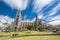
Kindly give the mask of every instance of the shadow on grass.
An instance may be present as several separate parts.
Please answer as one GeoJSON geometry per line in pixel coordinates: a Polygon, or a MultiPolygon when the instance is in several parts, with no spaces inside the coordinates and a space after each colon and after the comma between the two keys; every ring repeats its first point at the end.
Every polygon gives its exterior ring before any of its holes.
{"type": "MultiPolygon", "coordinates": [[[[60,34],[35,34],[31,35],[27,35],[15,36],[18,37],[24,37],[35,36],[60,36],[60,34]]],[[[14,38],[16,37],[11,37],[14,38]]]]}
{"type": "Polygon", "coordinates": [[[11,35],[9,35],[0,35],[0,37],[7,37],[11,35]]]}
{"type": "MultiPolygon", "coordinates": [[[[15,37],[23,37],[34,36],[60,36],[60,34],[28,34],[24,35],[19,35],[15,37]]],[[[0,35],[0,37],[7,37],[11,35],[9,35],[0,35]]],[[[13,38],[12,35],[11,37],[13,38]]]]}

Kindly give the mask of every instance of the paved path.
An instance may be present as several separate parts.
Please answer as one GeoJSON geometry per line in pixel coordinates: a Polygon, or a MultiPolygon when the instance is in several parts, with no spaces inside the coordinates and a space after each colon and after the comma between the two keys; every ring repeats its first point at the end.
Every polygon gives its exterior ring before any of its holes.
{"type": "Polygon", "coordinates": [[[0,37],[0,40],[9,40],[10,37],[0,37]]]}

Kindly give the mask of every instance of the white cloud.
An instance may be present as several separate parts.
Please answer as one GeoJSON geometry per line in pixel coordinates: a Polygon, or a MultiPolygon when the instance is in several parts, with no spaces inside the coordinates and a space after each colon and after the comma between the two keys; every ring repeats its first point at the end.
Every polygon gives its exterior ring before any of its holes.
{"type": "Polygon", "coordinates": [[[25,21],[27,17],[27,16],[25,13],[24,18],[25,21]]]}
{"type": "Polygon", "coordinates": [[[43,15],[44,14],[39,14],[38,17],[40,19],[42,19],[43,15]]]}
{"type": "MultiPolygon", "coordinates": [[[[34,22],[36,18],[37,17],[33,18],[32,20],[27,19],[26,21],[29,22],[34,22]]],[[[38,14],[38,19],[40,19],[44,16],[41,14],[39,16],[38,14]]]]}
{"type": "MultiPolygon", "coordinates": [[[[33,5],[34,5],[33,12],[36,12],[38,15],[39,20],[40,19],[44,19],[46,17],[42,18],[43,17],[43,13],[41,12],[40,12],[44,6],[48,5],[50,2],[51,4],[50,5],[53,3],[53,0],[34,0],[33,5]]],[[[48,8],[50,6],[47,7],[48,8]]]]}
{"type": "Polygon", "coordinates": [[[50,20],[53,20],[60,19],[60,15],[54,17],[50,20]]]}
{"type": "Polygon", "coordinates": [[[59,15],[57,16],[56,16],[50,19],[51,20],[53,21],[48,23],[48,24],[59,25],[60,25],[60,15],[59,15]]]}
{"type": "Polygon", "coordinates": [[[31,23],[35,21],[36,18],[31,19],[33,20],[26,19],[28,20],[24,20],[21,22],[31,22],[31,23]]]}
{"type": "Polygon", "coordinates": [[[48,15],[50,16],[54,15],[57,11],[58,10],[60,10],[60,4],[59,4],[54,8],[52,9],[48,15]]]}
{"type": "Polygon", "coordinates": [[[2,23],[6,23],[6,22],[10,24],[12,24],[10,23],[14,21],[15,20],[7,16],[4,16],[0,15],[0,20],[2,23]]]}
{"type": "MultiPolygon", "coordinates": [[[[26,19],[23,21],[21,22],[34,22],[36,18],[37,17],[33,18],[32,20],[26,19]]],[[[44,16],[41,14],[37,16],[39,17],[38,18],[40,19],[44,16]]],[[[27,16],[28,15],[23,16],[26,18],[27,16]]]]}
{"type": "Polygon", "coordinates": [[[28,4],[28,0],[3,0],[4,2],[13,8],[18,10],[22,10],[26,9],[26,8],[28,4]]]}
{"type": "Polygon", "coordinates": [[[57,15],[57,16],[50,18],[46,18],[45,22],[46,21],[51,22],[60,20],[60,15],[57,15]]]}
{"type": "Polygon", "coordinates": [[[59,9],[60,11],[60,3],[54,8],[50,11],[48,12],[49,14],[45,16],[44,17],[43,15],[43,13],[39,11],[44,7],[44,6],[50,3],[50,5],[46,7],[48,8],[54,1],[55,0],[34,0],[34,4],[33,2],[34,5],[33,12],[35,12],[39,14],[40,16],[41,18],[43,19],[46,19],[47,21],[51,19],[52,17],[51,16],[55,14],[59,9]],[[43,17],[44,18],[41,17],[42,16],[43,16],[43,17]],[[42,15],[41,15],[40,14],[42,14],[42,15]]]}
{"type": "Polygon", "coordinates": [[[3,27],[4,25],[4,24],[0,22],[0,27],[3,27]]]}
{"type": "Polygon", "coordinates": [[[21,21],[24,22],[33,22],[30,20],[23,20],[25,21],[21,21]]]}
{"type": "Polygon", "coordinates": [[[57,11],[60,10],[60,4],[59,4],[49,12],[49,14],[45,16],[43,19],[46,19],[47,20],[47,19],[51,19],[52,17],[51,17],[53,15],[56,14],[57,11]],[[48,17],[48,18],[47,17],[48,17]],[[47,19],[46,19],[47,18],[47,19]]]}
{"type": "Polygon", "coordinates": [[[60,20],[55,20],[57,21],[50,22],[47,24],[59,25],[60,25],[60,20]]]}
{"type": "Polygon", "coordinates": [[[43,7],[53,1],[54,0],[34,0],[33,5],[34,5],[33,12],[35,12],[36,10],[36,12],[40,11],[43,7]]]}
{"type": "Polygon", "coordinates": [[[0,26],[5,26],[4,23],[6,23],[11,24],[14,20],[14,19],[7,16],[0,15],[0,26]]]}

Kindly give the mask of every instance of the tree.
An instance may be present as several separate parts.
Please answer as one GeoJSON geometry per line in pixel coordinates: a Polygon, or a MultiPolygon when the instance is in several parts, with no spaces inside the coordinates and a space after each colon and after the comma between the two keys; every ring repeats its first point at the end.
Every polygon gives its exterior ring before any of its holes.
{"type": "Polygon", "coordinates": [[[9,32],[13,31],[13,27],[9,26],[8,26],[4,29],[9,32]]]}
{"type": "Polygon", "coordinates": [[[30,33],[32,29],[33,31],[34,27],[33,25],[29,25],[28,24],[27,29],[30,30],[30,33]]]}
{"type": "Polygon", "coordinates": [[[38,30],[41,31],[45,31],[45,29],[41,27],[39,27],[38,30]]]}
{"type": "Polygon", "coordinates": [[[0,26],[0,31],[2,29],[0,26]]]}
{"type": "Polygon", "coordinates": [[[1,33],[2,29],[0,26],[0,31],[1,33]]]}
{"type": "Polygon", "coordinates": [[[55,26],[51,24],[47,24],[47,27],[49,31],[52,31],[55,27],[55,26]]]}

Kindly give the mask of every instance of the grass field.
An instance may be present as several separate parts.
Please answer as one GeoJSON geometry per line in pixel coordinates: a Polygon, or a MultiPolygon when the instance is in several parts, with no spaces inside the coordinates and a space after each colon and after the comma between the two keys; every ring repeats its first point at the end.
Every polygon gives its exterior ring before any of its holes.
{"type": "Polygon", "coordinates": [[[13,38],[10,36],[16,32],[5,33],[7,32],[0,32],[0,36],[3,36],[1,37],[0,38],[0,40],[60,40],[60,36],[55,35],[53,36],[54,35],[50,36],[23,36],[24,35],[38,34],[52,34],[52,32],[43,32],[33,31],[30,33],[27,31],[23,32],[18,32],[19,36],[21,36],[23,37],[17,37],[13,38]]]}
{"type": "Polygon", "coordinates": [[[30,33],[29,31],[25,31],[23,32],[0,32],[0,37],[7,36],[11,36],[13,34],[18,33],[20,35],[18,36],[26,35],[37,34],[52,34],[52,32],[45,32],[33,31],[30,33]]]}

